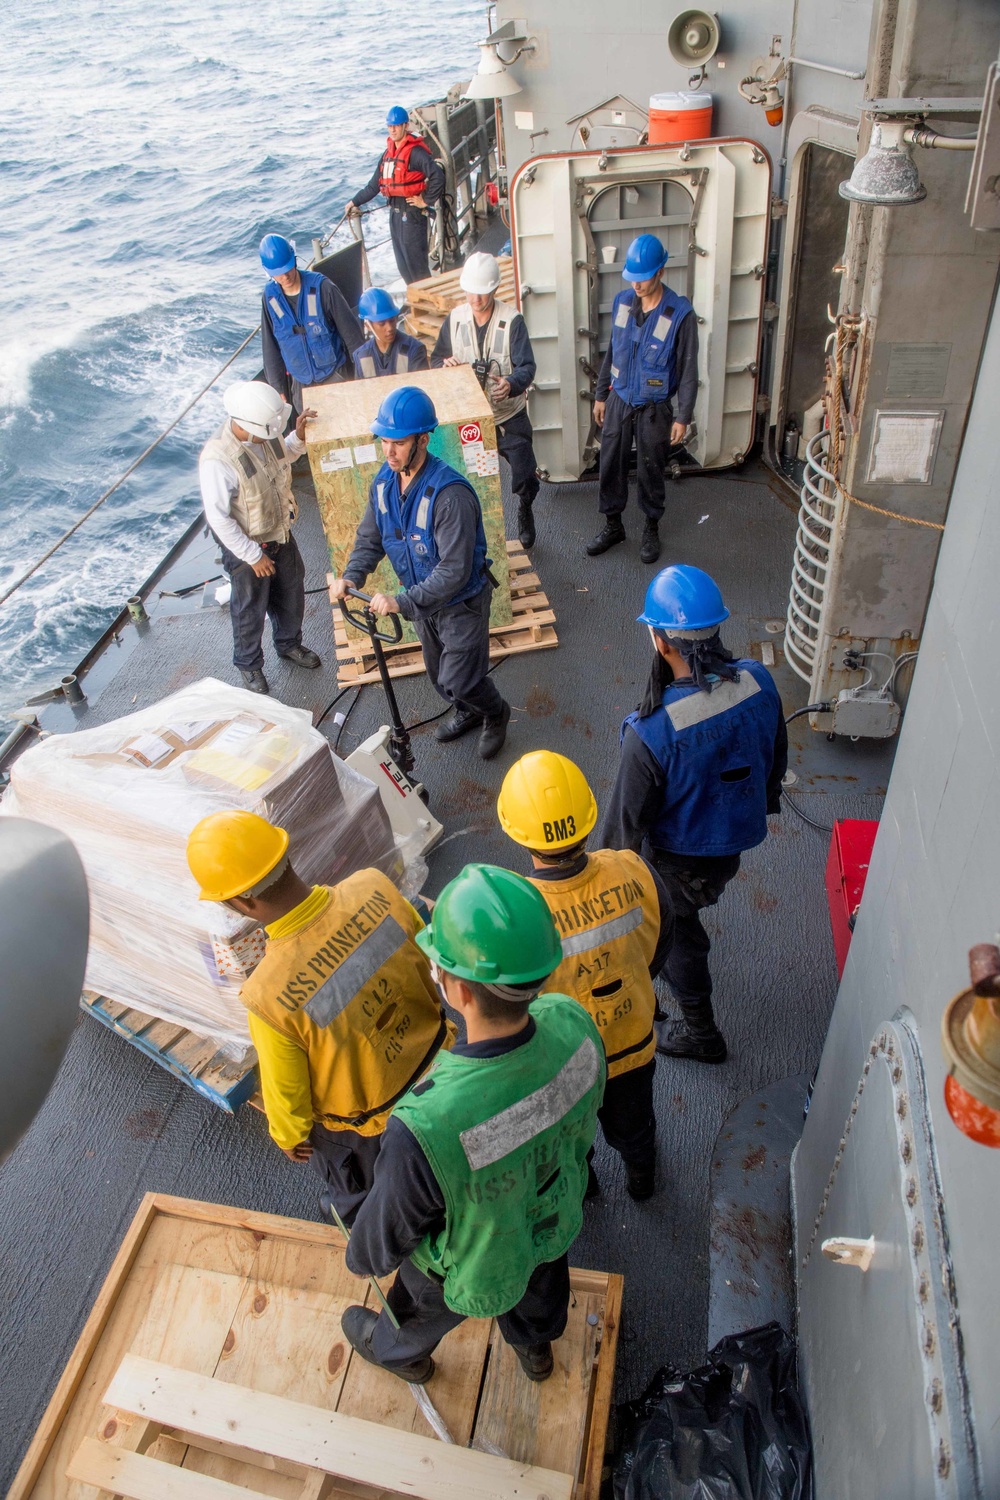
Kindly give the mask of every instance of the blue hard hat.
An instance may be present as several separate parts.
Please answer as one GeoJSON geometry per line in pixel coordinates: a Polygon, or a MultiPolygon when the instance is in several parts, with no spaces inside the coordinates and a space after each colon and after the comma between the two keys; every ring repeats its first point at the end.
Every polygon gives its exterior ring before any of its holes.
{"type": "Polygon", "coordinates": [[[386,118],[386,126],[408,125],[409,121],[409,110],[401,105],[396,105],[389,108],[386,118]]]}
{"type": "Polygon", "coordinates": [[[701,569],[688,565],[671,565],[660,571],[651,581],[646,592],[643,612],[637,621],[671,636],[690,637],[691,633],[713,630],[730,616],[716,582],[701,569]]]}
{"type": "Polygon", "coordinates": [[[358,305],[358,316],[371,322],[384,321],[397,318],[400,313],[392,298],[383,288],[372,287],[363,292],[358,305]]]}
{"type": "Polygon", "coordinates": [[[432,400],[423,390],[414,386],[405,386],[394,389],[385,397],[371,426],[372,433],[382,438],[396,440],[432,431],[438,427],[438,421],[432,400]]]}
{"type": "Polygon", "coordinates": [[[269,233],[262,238],[259,249],[262,266],[270,275],[284,275],[295,269],[296,263],[296,256],[294,247],[289,240],[277,234],[269,233]]]}
{"type": "Polygon", "coordinates": [[[654,276],[667,262],[668,254],[658,237],[647,232],[633,240],[628,249],[622,275],[624,279],[633,282],[639,282],[647,280],[654,276]]]}

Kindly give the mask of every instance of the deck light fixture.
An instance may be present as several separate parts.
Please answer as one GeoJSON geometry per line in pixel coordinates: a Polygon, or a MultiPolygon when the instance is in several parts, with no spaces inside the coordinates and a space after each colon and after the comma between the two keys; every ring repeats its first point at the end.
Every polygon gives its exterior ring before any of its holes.
{"type": "Polygon", "coordinates": [[[478,44],[481,53],[478,69],[463,93],[463,98],[487,100],[508,97],[522,91],[522,86],[507,71],[508,66],[517,61],[523,54],[535,52],[536,43],[528,38],[521,22],[508,21],[478,44]],[[515,49],[512,56],[503,55],[500,48],[515,49]]]}

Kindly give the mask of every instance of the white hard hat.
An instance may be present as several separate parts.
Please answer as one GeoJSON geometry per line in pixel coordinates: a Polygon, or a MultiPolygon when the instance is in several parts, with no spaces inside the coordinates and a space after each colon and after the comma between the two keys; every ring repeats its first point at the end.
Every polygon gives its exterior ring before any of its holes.
{"type": "Polygon", "coordinates": [[[224,404],[228,415],[253,436],[268,439],[281,438],[293,408],[271,387],[263,381],[242,381],[231,384],[224,393],[224,404]]]}
{"type": "Polygon", "coordinates": [[[475,252],[468,258],[463,267],[460,278],[460,287],[467,293],[487,295],[496,291],[500,284],[501,277],[497,258],[488,253],[475,252]]]}

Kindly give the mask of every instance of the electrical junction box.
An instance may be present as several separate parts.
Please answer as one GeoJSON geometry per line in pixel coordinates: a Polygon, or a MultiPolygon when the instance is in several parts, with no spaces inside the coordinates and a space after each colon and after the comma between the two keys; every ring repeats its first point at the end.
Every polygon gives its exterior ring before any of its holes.
{"type": "Polygon", "coordinates": [[[845,689],[839,695],[833,707],[832,733],[853,738],[889,738],[897,732],[900,719],[900,707],[894,698],[881,692],[845,689]]]}

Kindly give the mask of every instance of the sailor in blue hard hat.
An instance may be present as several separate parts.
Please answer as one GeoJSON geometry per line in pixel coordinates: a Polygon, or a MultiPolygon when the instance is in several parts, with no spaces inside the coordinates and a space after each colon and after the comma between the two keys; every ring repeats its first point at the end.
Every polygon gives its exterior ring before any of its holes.
{"type": "Polygon", "coordinates": [[[407,285],[430,276],[428,253],[428,214],[441,199],[446,188],[443,167],[432,155],[423,137],[410,131],[409,112],[404,106],[394,105],[386,115],[387,137],[386,146],[367,185],[353,195],[344,212],[350,214],[381,193],[390,206],[390,235],[399,274],[407,285]]]}
{"type": "Polygon", "coordinates": [[[664,512],[667,468],[672,449],[682,444],[692,420],[698,384],[698,324],[691,303],[662,282],[668,255],[657,235],[645,233],[633,240],[628,249],[622,275],[632,286],[618,293],[612,305],[611,337],[596,383],[593,420],[600,433],[599,509],[606,523],[585,549],[589,556],[599,555],[626,538],[622,515],[628,500],[628,478],[633,442],[636,448],[638,501],[645,518],[640,554],[643,563],[654,563],[660,555],[659,522],[664,512]]]}
{"type": "Polygon", "coordinates": [[[480,757],[491,760],[503,746],[511,710],[489,675],[490,607],[494,587],[478,495],[466,478],[427,450],[438,421],[432,399],[418,386],[402,386],[388,392],[370,429],[381,441],[385,461],[373,480],[352,553],[330,592],[334,601],[345,596],[349,587],[361,590],[368,576],[386,556],[402,586],[396,594],[376,592],[370,604],[375,615],[398,613],[412,622],[420,642],[428,678],[453,711],[435,730],[438,741],[450,741],[478,728],[480,757]]]}
{"type": "Polygon", "coordinates": [[[658,1052],[716,1064],[727,1057],[726,1043],[716,1024],[708,959],[710,942],[700,920],[700,910],[716,903],[739,869],[741,853],[761,843],[768,834],[767,816],[780,812],[781,783],[787,767],[787,735],[779,694],[767,669],[753,659],[735,659],[721,642],[720,627],[730,614],[713,579],[696,566],[678,565],[665,568],[650,582],[639,622],[649,628],[656,653],[643,702],[622,724],[619,770],[608,806],[602,838],[605,847],[642,851],[644,844],[669,893],[675,914],[674,944],[662,972],[681,1011],[681,1021],[658,1023],[658,1052]]]}
{"type": "Polygon", "coordinates": [[[389,293],[382,288],[371,287],[362,294],[357,309],[359,318],[371,328],[371,336],[355,350],[353,358],[356,378],[367,378],[410,373],[428,368],[428,355],[425,345],[418,339],[398,329],[399,310],[389,293]]]}
{"type": "Polygon", "coordinates": [[[362,328],[342,293],[333,281],[319,272],[298,269],[294,246],[283,236],[271,232],[262,238],[259,249],[261,264],[268,277],[262,299],[261,330],[265,379],[298,412],[302,411],[302,387],[355,378],[351,356],[363,340],[362,328]]]}

